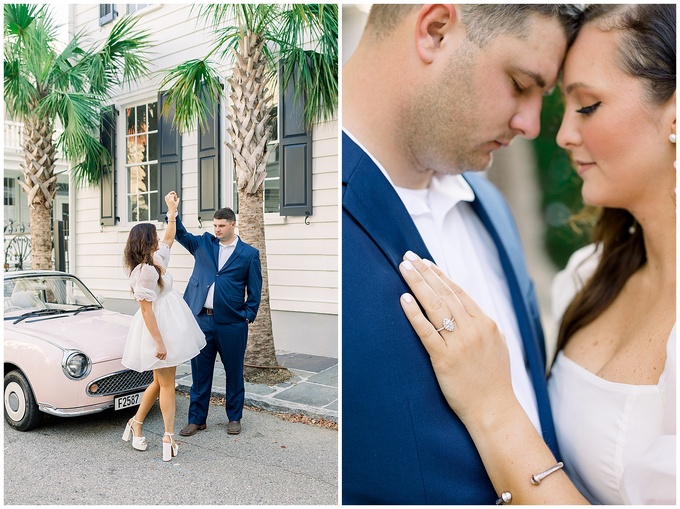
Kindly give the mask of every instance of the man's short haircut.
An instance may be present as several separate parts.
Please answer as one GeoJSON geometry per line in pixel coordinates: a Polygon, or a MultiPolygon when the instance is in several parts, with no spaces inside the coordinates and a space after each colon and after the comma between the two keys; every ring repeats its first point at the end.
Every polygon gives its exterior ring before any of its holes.
{"type": "Polygon", "coordinates": [[[221,208],[217,210],[214,214],[214,219],[222,219],[226,220],[230,223],[236,221],[236,216],[231,208],[225,207],[227,208],[221,208]]]}
{"type": "Polygon", "coordinates": [[[367,28],[371,29],[376,36],[380,38],[391,33],[398,24],[408,15],[412,12],[421,8],[423,4],[374,4],[371,9],[367,21],[367,28]]]}
{"type": "Polygon", "coordinates": [[[582,15],[582,8],[572,4],[516,4],[508,5],[492,4],[476,5],[467,4],[461,5],[462,15],[462,22],[466,29],[468,38],[480,47],[486,46],[495,36],[502,34],[523,38],[528,36],[529,25],[528,21],[536,14],[556,19],[563,29],[569,46],[573,42],[580,26],[582,15]]]}
{"type": "MultiPolygon", "coordinates": [[[[529,25],[528,21],[532,15],[537,14],[556,19],[563,28],[569,46],[573,42],[579,27],[582,14],[582,9],[576,5],[560,4],[461,4],[462,22],[467,31],[468,38],[480,47],[489,43],[496,35],[503,34],[513,35],[520,38],[528,36],[529,25]]],[[[423,4],[375,4],[371,9],[367,22],[367,27],[379,38],[386,36],[408,15],[414,11],[421,8],[423,4]]]]}

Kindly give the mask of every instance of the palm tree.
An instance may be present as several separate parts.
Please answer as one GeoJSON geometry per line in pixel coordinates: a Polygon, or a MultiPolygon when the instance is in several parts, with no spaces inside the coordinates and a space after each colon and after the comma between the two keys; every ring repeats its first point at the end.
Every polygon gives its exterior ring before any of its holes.
{"type": "MultiPolygon", "coordinates": [[[[246,378],[252,381],[262,376],[261,368],[279,368],[276,360],[270,310],[263,205],[264,182],[268,157],[268,142],[272,135],[270,122],[271,98],[268,86],[273,82],[272,78],[283,68],[280,76],[282,88],[293,78],[296,92],[305,98],[305,118],[310,129],[314,122],[331,120],[337,111],[338,95],[338,58],[337,54],[338,14],[337,4],[246,4],[230,5],[201,5],[198,16],[211,23],[216,36],[215,46],[205,58],[188,61],[169,71],[160,87],[170,83],[167,106],[175,106],[175,124],[182,132],[194,129],[197,124],[204,125],[209,103],[215,103],[223,92],[219,79],[218,64],[209,59],[216,55],[233,63],[232,72],[229,78],[227,115],[229,139],[226,143],[233,155],[236,171],[239,211],[239,236],[260,251],[263,273],[263,291],[258,318],[251,327],[246,358],[246,378]]],[[[286,379],[292,376],[287,370],[278,369],[279,379],[286,379]]],[[[267,376],[267,381],[274,381],[276,377],[267,376]]]]}
{"type": "Polygon", "coordinates": [[[99,184],[101,177],[102,161],[111,157],[98,140],[100,111],[114,87],[146,75],[148,61],[144,55],[150,44],[148,35],[135,29],[135,20],[128,17],[121,18],[100,48],[83,49],[81,42],[86,34],[76,34],[59,52],[58,29],[46,5],[5,4],[4,9],[4,100],[9,117],[24,123],[24,160],[21,166],[24,178],[19,184],[27,195],[29,208],[33,269],[52,269],[51,211],[56,191],[57,176],[54,172],[57,146],[65,159],[74,164],[72,176],[76,184],[99,184]],[[55,141],[56,123],[64,129],[55,141]]]}

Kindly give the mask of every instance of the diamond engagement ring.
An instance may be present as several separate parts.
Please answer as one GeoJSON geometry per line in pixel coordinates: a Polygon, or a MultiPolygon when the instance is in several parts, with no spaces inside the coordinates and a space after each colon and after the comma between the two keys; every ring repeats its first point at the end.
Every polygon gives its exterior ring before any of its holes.
{"type": "Polygon", "coordinates": [[[443,326],[437,329],[436,328],[436,332],[439,332],[445,329],[446,330],[450,332],[453,332],[455,328],[455,321],[453,317],[451,318],[447,318],[443,319],[442,325],[443,326]]]}

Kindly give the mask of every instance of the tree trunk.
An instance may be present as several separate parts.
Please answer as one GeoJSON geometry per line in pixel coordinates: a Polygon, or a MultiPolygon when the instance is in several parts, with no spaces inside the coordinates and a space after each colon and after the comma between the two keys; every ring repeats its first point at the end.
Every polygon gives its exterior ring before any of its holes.
{"type": "Polygon", "coordinates": [[[270,308],[263,203],[263,189],[268,153],[267,145],[271,132],[268,123],[270,110],[264,78],[267,63],[262,50],[264,41],[258,34],[245,33],[233,51],[237,63],[229,80],[231,86],[230,99],[227,115],[229,122],[227,130],[230,139],[227,144],[233,154],[236,170],[239,205],[238,229],[240,237],[246,242],[259,250],[263,276],[261,302],[256,320],[250,326],[244,374],[247,381],[274,384],[291,378],[292,374],[286,369],[280,369],[276,358],[270,308]]]}
{"type": "Polygon", "coordinates": [[[278,366],[275,354],[269,294],[267,260],[265,238],[263,206],[262,208],[263,191],[261,190],[254,194],[248,194],[243,191],[239,191],[239,216],[238,227],[239,235],[244,241],[259,250],[262,269],[262,292],[260,306],[256,320],[250,326],[248,344],[246,355],[246,364],[261,366],[278,366]]]}
{"type": "Polygon", "coordinates": [[[20,165],[24,175],[24,182],[18,182],[27,196],[29,210],[32,256],[32,268],[40,270],[53,270],[52,253],[51,213],[56,190],[56,184],[57,178],[54,174],[55,156],[55,148],[52,141],[53,131],[49,121],[27,119],[24,123],[25,138],[24,147],[24,162],[20,165]]]}

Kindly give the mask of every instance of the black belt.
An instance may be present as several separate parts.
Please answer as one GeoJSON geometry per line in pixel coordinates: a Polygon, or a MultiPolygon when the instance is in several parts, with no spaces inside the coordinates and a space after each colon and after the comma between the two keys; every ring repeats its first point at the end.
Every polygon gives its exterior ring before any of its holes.
{"type": "Polygon", "coordinates": [[[214,314],[214,310],[210,308],[205,308],[205,306],[202,310],[202,312],[204,312],[209,316],[213,316],[214,314]]]}

